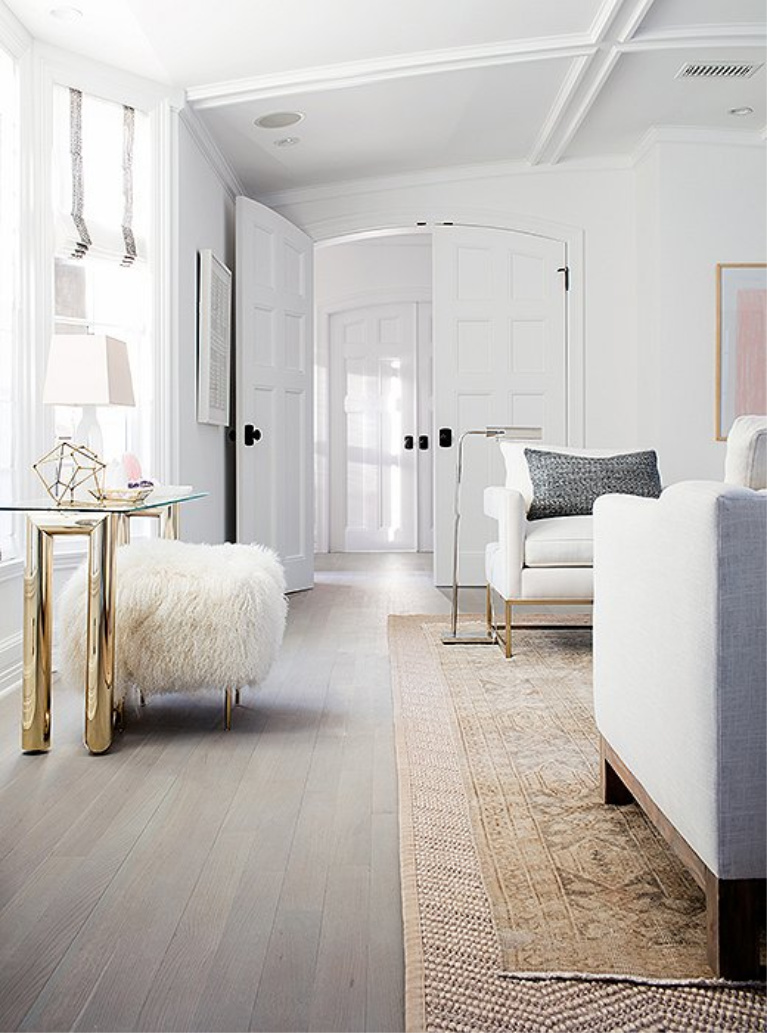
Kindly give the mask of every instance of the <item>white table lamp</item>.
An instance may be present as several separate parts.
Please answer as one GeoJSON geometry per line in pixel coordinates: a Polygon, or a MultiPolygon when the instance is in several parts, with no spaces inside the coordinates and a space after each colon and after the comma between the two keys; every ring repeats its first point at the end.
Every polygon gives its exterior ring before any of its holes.
{"type": "Polygon", "coordinates": [[[538,441],[542,439],[542,427],[519,427],[489,426],[485,428],[466,430],[460,434],[457,447],[454,504],[453,572],[451,616],[450,630],[440,638],[445,645],[460,644],[466,645],[493,644],[497,641],[494,630],[487,634],[459,633],[458,628],[459,607],[458,596],[460,587],[459,576],[459,540],[461,488],[463,469],[463,448],[466,437],[476,435],[495,440],[538,441]]]}
{"type": "Polygon", "coordinates": [[[75,442],[88,447],[100,457],[103,453],[103,438],[97,417],[97,406],[117,405],[134,406],[135,402],[127,346],[125,342],[104,334],[54,334],[52,338],[48,356],[42,402],[49,404],[82,407],[82,418],[75,432],[75,442]]]}

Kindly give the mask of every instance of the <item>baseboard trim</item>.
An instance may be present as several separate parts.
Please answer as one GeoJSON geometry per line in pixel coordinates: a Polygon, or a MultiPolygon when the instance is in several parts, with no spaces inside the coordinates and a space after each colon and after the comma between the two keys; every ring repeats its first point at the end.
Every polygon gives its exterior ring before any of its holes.
{"type": "Polygon", "coordinates": [[[23,670],[22,645],[22,633],[18,633],[0,641],[0,696],[17,689],[21,682],[23,670]]]}

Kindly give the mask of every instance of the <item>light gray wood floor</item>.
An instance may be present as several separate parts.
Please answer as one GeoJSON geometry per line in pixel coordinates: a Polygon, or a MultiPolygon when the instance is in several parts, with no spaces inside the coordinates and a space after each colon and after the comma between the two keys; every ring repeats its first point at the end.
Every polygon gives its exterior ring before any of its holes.
{"type": "MultiPolygon", "coordinates": [[[[389,612],[448,612],[448,600],[430,584],[430,557],[402,554],[371,556],[337,554],[318,558],[317,588],[291,597],[287,636],[279,659],[263,687],[245,693],[229,734],[223,732],[220,703],[190,698],[153,700],[145,709],[129,708],[127,727],[108,754],[92,758],[82,746],[82,694],[55,686],[50,754],[26,756],[19,754],[19,693],[0,698],[0,1031],[15,1030],[318,1030],[403,1030],[403,957],[398,856],[397,801],[386,627],[389,612]]],[[[466,607],[482,610],[481,592],[466,593],[466,607]]]]}

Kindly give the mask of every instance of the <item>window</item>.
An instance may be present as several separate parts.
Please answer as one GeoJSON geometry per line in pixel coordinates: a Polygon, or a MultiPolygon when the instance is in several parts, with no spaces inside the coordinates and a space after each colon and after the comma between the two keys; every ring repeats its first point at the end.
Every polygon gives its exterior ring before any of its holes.
{"type": "MultiPolygon", "coordinates": [[[[18,391],[14,392],[14,383],[18,383],[17,323],[18,309],[18,226],[19,202],[17,164],[18,160],[18,129],[16,61],[0,46],[0,498],[9,502],[14,495],[15,461],[18,391]]],[[[15,524],[13,514],[0,511],[0,559],[7,559],[15,554],[14,528],[15,524]]]]}
{"type": "MultiPolygon", "coordinates": [[[[106,333],[128,343],[136,408],[104,407],[98,409],[106,462],[119,460],[126,451],[136,454],[144,465],[144,475],[150,475],[154,367],[150,350],[151,284],[146,245],[149,235],[147,202],[150,195],[150,155],[148,115],[59,85],[54,88],[54,127],[53,194],[56,246],[54,289],[54,333],[106,333]]],[[[72,437],[80,416],[80,409],[57,406],[53,409],[56,437],[72,437]]]]}

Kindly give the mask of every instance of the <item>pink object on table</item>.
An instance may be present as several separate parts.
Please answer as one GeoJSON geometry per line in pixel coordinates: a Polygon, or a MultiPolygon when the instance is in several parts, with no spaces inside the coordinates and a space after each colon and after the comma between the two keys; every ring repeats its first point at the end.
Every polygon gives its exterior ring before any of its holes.
{"type": "Polygon", "coordinates": [[[122,465],[128,482],[134,482],[141,481],[142,478],[141,465],[137,457],[131,453],[125,453],[122,458],[122,465]]]}

